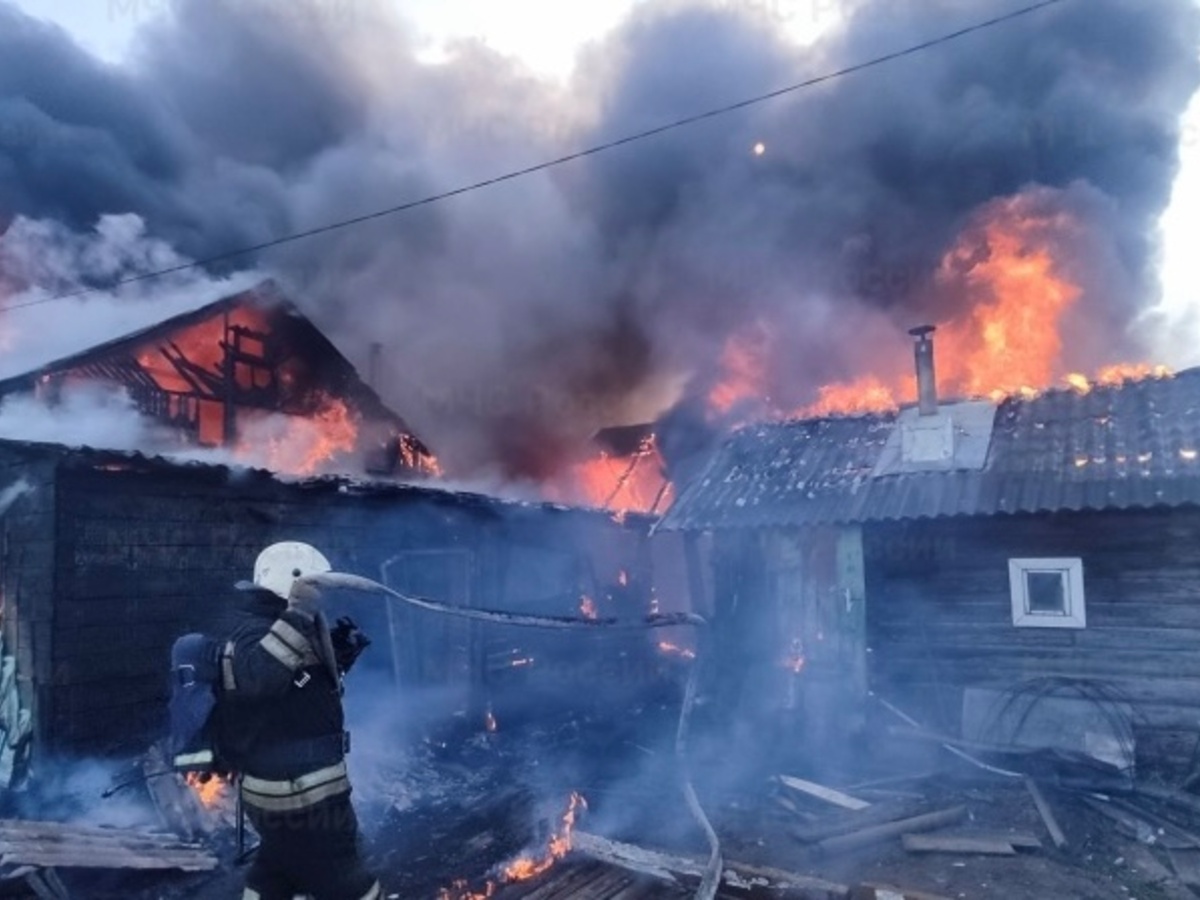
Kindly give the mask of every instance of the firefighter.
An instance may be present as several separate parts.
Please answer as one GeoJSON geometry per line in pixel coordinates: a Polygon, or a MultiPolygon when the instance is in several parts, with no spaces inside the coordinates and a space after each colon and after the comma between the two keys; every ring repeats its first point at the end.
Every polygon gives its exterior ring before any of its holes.
{"type": "Polygon", "coordinates": [[[239,773],[242,804],[261,841],[247,878],[242,900],[291,900],[296,895],[310,895],[317,900],[373,900],[382,896],[380,883],[366,870],[360,855],[358,827],[345,760],[349,745],[344,726],[341,677],[357,653],[343,644],[335,649],[320,609],[320,592],[304,577],[330,571],[330,564],[318,550],[305,544],[287,541],[264,549],[255,562],[253,583],[238,582],[238,621],[229,639],[218,649],[222,700],[217,712],[219,742],[230,768],[239,773]]]}

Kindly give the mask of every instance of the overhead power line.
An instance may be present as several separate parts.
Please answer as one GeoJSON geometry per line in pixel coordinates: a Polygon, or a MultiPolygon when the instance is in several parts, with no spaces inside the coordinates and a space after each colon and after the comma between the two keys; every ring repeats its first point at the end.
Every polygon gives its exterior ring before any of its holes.
{"type": "Polygon", "coordinates": [[[13,310],[116,288],[210,265],[405,212],[516,179],[730,113],[913,55],[1062,3],[1068,0],[1041,0],[1041,1],[942,35],[908,47],[762,94],[611,140],[549,160],[415,200],[192,261],[119,279],[104,288],[82,288],[7,306],[0,309],[13,310]]]}

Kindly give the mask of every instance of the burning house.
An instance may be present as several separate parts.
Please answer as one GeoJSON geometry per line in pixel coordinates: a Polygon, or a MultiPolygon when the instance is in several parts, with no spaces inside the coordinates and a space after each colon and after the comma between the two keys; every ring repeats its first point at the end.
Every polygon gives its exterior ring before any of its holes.
{"type": "MultiPolygon", "coordinates": [[[[320,546],[338,568],[371,576],[398,590],[469,606],[571,616],[590,603],[604,615],[642,615],[651,604],[652,556],[646,538],[652,519],[631,515],[618,522],[607,513],[514,502],[426,487],[332,477],[285,481],[270,472],[55,445],[3,442],[0,446],[0,520],[4,550],[0,575],[4,616],[5,676],[18,690],[23,729],[35,752],[51,755],[119,754],[144,748],[163,728],[168,650],[175,637],[190,630],[215,632],[224,622],[222,599],[251,570],[258,551],[278,539],[298,539],[320,546]]],[[[577,700],[581,682],[641,673],[643,686],[661,657],[651,643],[586,635],[577,640],[423,614],[375,600],[356,603],[350,598],[345,608],[374,640],[359,675],[378,688],[377,700],[393,691],[410,727],[458,717],[474,732],[522,716],[531,701],[545,710],[577,700]]]]}
{"type": "Polygon", "coordinates": [[[720,686],[728,707],[775,722],[784,707],[803,723],[803,734],[817,742],[854,731],[869,693],[892,700],[924,722],[978,739],[998,698],[1036,679],[1049,693],[1106,694],[1130,710],[1140,741],[1200,732],[1198,629],[1194,595],[1200,537],[1200,436],[1195,424],[1200,402],[1200,370],[1105,385],[1089,384],[992,400],[944,401],[935,390],[932,329],[914,329],[919,402],[894,412],[802,419],[743,427],[721,445],[661,522],[661,529],[684,532],[695,550],[695,585],[712,578],[703,603],[712,605],[720,686]]]}
{"type": "Polygon", "coordinates": [[[121,392],[156,429],[155,441],[165,450],[219,448],[270,468],[309,474],[340,457],[349,457],[349,471],[370,471],[377,474],[428,475],[436,471],[436,460],[399,415],[387,407],[336,347],[269,281],[252,288],[0,381],[0,400],[28,395],[52,409],[70,392],[83,390],[121,392]]]}

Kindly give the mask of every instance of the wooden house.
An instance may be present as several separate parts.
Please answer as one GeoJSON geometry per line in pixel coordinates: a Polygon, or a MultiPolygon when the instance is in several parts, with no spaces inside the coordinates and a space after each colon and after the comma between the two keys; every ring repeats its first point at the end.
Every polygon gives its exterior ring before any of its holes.
{"type": "Polygon", "coordinates": [[[922,403],[893,413],[760,424],[739,429],[714,452],[659,525],[685,534],[693,550],[695,585],[705,586],[700,602],[713,614],[721,676],[716,682],[730,704],[772,717],[792,708],[811,737],[852,727],[841,713],[864,710],[869,691],[931,726],[958,731],[975,697],[994,696],[1037,678],[1094,686],[1129,704],[1138,729],[1147,736],[1171,732],[1200,733],[1200,368],[1165,377],[985,401],[939,403],[920,357],[932,354],[932,339],[923,331],[916,344],[922,403]]]}
{"type": "Polygon", "coordinates": [[[437,468],[431,452],[397,413],[388,408],[334,344],[286,298],[273,282],[267,282],[18,374],[0,380],[0,398],[31,394],[50,407],[60,400],[65,390],[87,386],[125,391],[138,410],[184,446],[235,448],[241,440],[255,440],[255,427],[269,416],[320,421],[330,432],[341,426],[360,462],[355,471],[412,476],[431,473],[437,468]]]}
{"type": "MultiPolygon", "coordinates": [[[[563,615],[577,614],[585,597],[609,612],[643,615],[649,605],[652,561],[647,536],[652,520],[396,483],[333,477],[288,480],[266,472],[133,454],[0,441],[0,564],[5,676],[16,689],[11,718],[0,703],[0,725],[14,744],[49,754],[106,754],[140,750],[164,727],[168,650],[174,638],[189,630],[214,631],[225,618],[234,581],[249,578],[257,552],[278,539],[306,540],[322,548],[337,569],[373,577],[403,591],[467,605],[563,615]]],[[[429,716],[465,716],[482,727],[484,710],[538,690],[571,700],[596,684],[623,675],[612,666],[640,666],[639,647],[653,655],[653,643],[613,644],[434,616],[372,599],[355,605],[354,616],[374,640],[360,665],[381,675],[384,689],[396,688],[397,704],[426,697],[429,716]]]]}

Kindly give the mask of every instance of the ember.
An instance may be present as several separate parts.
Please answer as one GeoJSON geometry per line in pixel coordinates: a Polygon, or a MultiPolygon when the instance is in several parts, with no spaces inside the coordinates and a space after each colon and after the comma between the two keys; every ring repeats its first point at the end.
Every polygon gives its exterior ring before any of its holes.
{"type": "Polygon", "coordinates": [[[658,649],[662,652],[666,654],[679,656],[686,659],[694,659],[696,655],[695,651],[689,648],[680,646],[671,642],[663,641],[658,643],[658,649]]]}
{"type": "Polygon", "coordinates": [[[585,595],[581,599],[579,606],[579,612],[585,619],[594,620],[598,618],[597,608],[594,600],[590,597],[585,595]]]}

